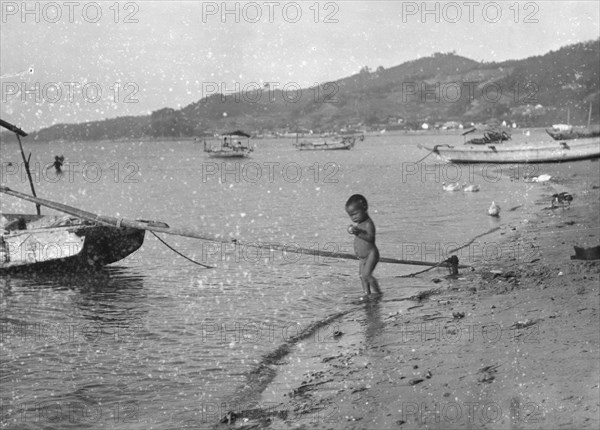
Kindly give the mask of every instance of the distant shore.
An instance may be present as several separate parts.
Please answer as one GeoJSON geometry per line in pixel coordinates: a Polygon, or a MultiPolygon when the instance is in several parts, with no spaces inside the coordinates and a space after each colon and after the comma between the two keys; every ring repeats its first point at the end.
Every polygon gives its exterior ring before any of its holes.
{"type": "MultiPolygon", "coordinates": [[[[422,130],[399,130],[401,129],[362,132],[348,132],[339,134],[352,134],[359,135],[363,134],[366,138],[370,138],[391,135],[421,135],[425,136],[429,135],[433,136],[440,135],[455,135],[459,136],[469,127],[462,129],[448,129],[444,130],[440,129],[422,130]]],[[[162,137],[156,137],[146,136],[142,137],[80,141],[84,144],[88,143],[117,142],[150,141],[181,142],[190,142],[214,139],[219,139],[211,134],[204,136],[162,137]]],[[[507,128],[512,134],[519,134],[528,131],[532,133],[539,133],[544,135],[550,140],[551,138],[545,133],[545,129],[549,127],[531,127],[507,128]]],[[[47,144],[71,142],[70,140],[38,140],[27,137],[23,141],[24,144],[47,144]]],[[[276,136],[270,135],[263,135],[259,137],[253,137],[253,140],[274,140],[278,139],[289,140],[294,140],[297,136],[285,135],[276,136]]],[[[0,134],[0,144],[4,144],[13,143],[18,144],[13,134],[8,132],[4,132],[0,134]]],[[[319,138],[323,135],[320,133],[308,134],[298,134],[298,138],[319,138]]],[[[476,131],[473,135],[477,135],[476,131]]]]}
{"type": "Polygon", "coordinates": [[[431,288],[405,301],[370,301],[339,319],[339,332],[334,342],[305,342],[295,345],[283,362],[270,365],[276,376],[264,390],[255,408],[232,411],[217,428],[329,428],[336,429],[491,428],[599,428],[600,422],[599,290],[600,260],[573,260],[574,246],[588,248],[600,245],[600,180],[595,160],[572,164],[565,174],[543,185],[543,200],[537,202],[532,212],[521,214],[521,222],[502,227],[500,245],[522,244],[533,249],[518,256],[506,254],[496,260],[475,265],[475,271],[465,271],[456,279],[448,278],[443,270],[420,276],[431,283],[431,288]],[[575,197],[570,207],[550,208],[553,193],[570,192],[575,197]]]}

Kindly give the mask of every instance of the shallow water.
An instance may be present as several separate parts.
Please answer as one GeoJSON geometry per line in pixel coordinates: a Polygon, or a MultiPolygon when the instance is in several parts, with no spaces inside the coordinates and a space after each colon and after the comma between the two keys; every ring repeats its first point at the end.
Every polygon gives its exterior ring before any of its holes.
{"type": "MultiPolygon", "coordinates": [[[[1,370],[3,426],[9,428],[173,428],[214,423],[217,407],[237,394],[266,356],[306,332],[318,341],[331,336],[331,326],[311,325],[357,306],[361,293],[357,262],[214,244],[175,236],[160,236],[183,254],[217,269],[205,269],[180,258],[148,233],[141,250],[92,277],[44,275],[26,278],[0,277],[2,320],[1,370]]],[[[295,151],[292,140],[259,140],[251,159],[229,162],[205,157],[201,144],[190,141],[24,144],[31,155],[38,196],[108,215],[164,221],[173,226],[194,226],[204,231],[237,237],[246,242],[259,240],[314,249],[352,252],[352,239],[345,231],[350,222],[343,207],[351,193],[365,194],[377,229],[377,241],[382,256],[435,262],[447,257],[449,251],[498,226],[519,221],[523,211],[508,209],[533,204],[543,185],[522,182],[522,175],[550,172],[554,165],[522,166],[453,166],[437,163],[433,155],[415,164],[428,153],[417,144],[462,144],[460,135],[408,135],[399,133],[369,136],[351,151],[295,151]],[[444,192],[442,182],[476,183],[482,187],[479,193],[444,192]],[[44,166],[61,153],[66,159],[62,178],[44,166]],[[500,219],[487,216],[487,210],[493,200],[503,208],[500,219]]],[[[376,270],[387,302],[408,296],[432,284],[420,278],[396,278],[424,268],[381,263],[376,270]]],[[[2,142],[3,185],[29,193],[26,177],[5,164],[10,161],[20,166],[17,144],[2,142]]],[[[483,237],[458,253],[463,264],[494,258],[495,252],[504,252],[483,237]]],[[[34,212],[33,204],[2,196],[3,212],[34,212]]],[[[259,389],[263,381],[253,381],[245,392],[259,389]]]]}

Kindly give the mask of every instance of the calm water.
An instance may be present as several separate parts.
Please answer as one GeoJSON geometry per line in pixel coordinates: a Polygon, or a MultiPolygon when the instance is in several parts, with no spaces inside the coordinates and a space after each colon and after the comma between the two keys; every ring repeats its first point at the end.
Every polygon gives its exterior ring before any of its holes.
{"type": "MultiPolygon", "coordinates": [[[[91,277],[42,275],[32,278],[0,277],[2,317],[1,373],[3,426],[7,428],[194,428],[213,422],[215,406],[230,400],[266,356],[317,321],[355,307],[361,293],[357,262],[237,248],[173,236],[162,238],[187,256],[217,268],[205,269],[180,258],[149,234],[139,252],[91,277]]],[[[346,200],[352,193],[362,193],[368,198],[382,256],[403,259],[438,261],[450,250],[497,226],[521,220],[522,210],[508,211],[520,205],[531,205],[543,185],[510,180],[511,174],[544,173],[553,166],[534,167],[452,166],[437,164],[434,155],[419,164],[413,163],[428,154],[417,144],[463,143],[460,136],[386,134],[368,137],[351,151],[299,152],[292,147],[292,140],[260,140],[251,159],[229,162],[205,157],[200,142],[176,142],[24,143],[32,155],[38,195],[101,214],[164,221],[173,226],[193,226],[208,232],[235,236],[247,242],[257,240],[321,249],[351,251],[351,238],[345,231],[350,222],[343,208],[346,200]],[[442,181],[475,183],[481,186],[480,193],[442,192],[442,181]],[[66,156],[65,173],[60,180],[43,166],[60,154],[66,156]],[[499,220],[486,215],[492,199],[504,209],[499,220]]],[[[417,271],[423,267],[381,264],[376,271],[388,301],[413,294],[421,287],[432,284],[425,278],[400,279],[396,276],[417,271]]],[[[3,185],[29,193],[26,178],[5,163],[21,161],[15,143],[2,145],[3,185]]],[[[2,196],[3,212],[34,212],[33,204],[2,196]]],[[[460,257],[466,265],[482,258],[485,236],[460,257]]]]}

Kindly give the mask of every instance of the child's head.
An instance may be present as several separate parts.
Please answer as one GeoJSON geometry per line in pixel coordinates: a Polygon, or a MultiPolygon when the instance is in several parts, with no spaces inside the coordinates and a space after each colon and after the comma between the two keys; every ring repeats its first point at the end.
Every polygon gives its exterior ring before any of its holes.
{"type": "Polygon", "coordinates": [[[353,222],[362,222],[367,216],[368,205],[367,201],[365,197],[359,194],[355,194],[350,197],[346,203],[346,210],[353,222]]]}
{"type": "Polygon", "coordinates": [[[366,198],[362,195],[359,194],[355,194],[350,197],[346,203],[346,207],[347,207],[351,205],[357,205],[361,207],[365,210],[368,210],[368,204],[366,198]]]}

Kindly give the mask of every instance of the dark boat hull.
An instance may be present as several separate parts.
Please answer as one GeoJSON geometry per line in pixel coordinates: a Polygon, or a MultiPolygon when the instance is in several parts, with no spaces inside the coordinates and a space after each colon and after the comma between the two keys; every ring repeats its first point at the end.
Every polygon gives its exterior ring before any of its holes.
{"type": "MultiPolygon", "coordinates": [[[[94,270],[123,259],[140,248],[144,241],[145,231],[133,228],[120,228],[108,226],[84,224],[79,219],[79,224],[60,226],[56,226],[9,231],[2,234],[0,261],[0,274],[8,273],[34,271],[69,271],[94,270]]],[[[45,217],[16,215],[5,215],[10,221],[11,217],[32,220],[39,220],[45,217]]]]}

